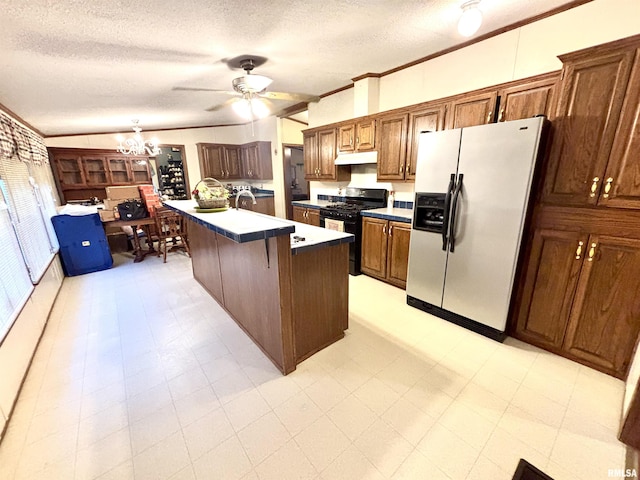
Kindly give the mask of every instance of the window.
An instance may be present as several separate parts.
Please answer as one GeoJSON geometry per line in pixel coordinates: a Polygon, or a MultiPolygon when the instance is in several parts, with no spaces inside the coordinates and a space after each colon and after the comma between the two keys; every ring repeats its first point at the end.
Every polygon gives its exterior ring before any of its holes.
{"type": "Polygon", "coordinates": [[[34,288],[31,281],[9,216],[8,207],[3,194],[6,189],[2,188],[0,192],[0,343],[29,297],[34,288]]]}
{"type": "Polygon", "coordinates": [[[32,282],[37,283],[50,263],[56,251],[50,240],[36,194],[35,182],[31,182],[27,164],[15,157],[8,159],[4,158],[0,163],[0,177],[4,200],[8,207],[8,211],[22,251],[32,282]]]}

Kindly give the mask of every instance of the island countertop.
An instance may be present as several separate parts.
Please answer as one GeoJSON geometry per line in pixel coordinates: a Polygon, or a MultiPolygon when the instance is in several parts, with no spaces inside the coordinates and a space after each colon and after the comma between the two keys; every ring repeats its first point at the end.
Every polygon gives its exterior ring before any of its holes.
{"type": "Polygon", "coordinates": [[[355,237],[351,234],[326,229],[241,209],[230,209],[222,212],[202,213],[195,210],[197,203],[193,200],[167,200],[164,205],[182,214],[192,221],[232,240],[238,243],[243,243],[283,235],[290,235],[292,255],[294,255],[311,250],[339,244],[353,242],[355,237]]]}

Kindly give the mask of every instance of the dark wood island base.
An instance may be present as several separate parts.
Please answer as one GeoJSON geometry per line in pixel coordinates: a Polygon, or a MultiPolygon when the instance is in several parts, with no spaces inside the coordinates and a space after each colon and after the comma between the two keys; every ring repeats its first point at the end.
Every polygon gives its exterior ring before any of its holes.
{"type": "Polygon", "coordinates": [[[292,373],[298,363],[343,337],[348,324],[348,243],[331,242],[306,250],[293,251],[288,234],[239,243],[191,219],[188,227],[194,277],[220,304],[283,374],[292,373]]]}

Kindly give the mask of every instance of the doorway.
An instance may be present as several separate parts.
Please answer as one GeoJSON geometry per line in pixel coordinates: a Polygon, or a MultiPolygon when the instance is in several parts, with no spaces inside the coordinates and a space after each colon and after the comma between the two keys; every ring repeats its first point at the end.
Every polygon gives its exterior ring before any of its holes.
{"type": "Polygon", "coordinates": [[[173,145],[163,144],[159,146],[161,151],[158,156],[151,158],[152,175],[153,183],[161,197],[173,200],[191,199],[191,192],[188,177],[187,164],[185,154],[185,150],[183,145],[173,145]]]}
{"type": "Polygon", "coordinates": [[[304,156],[303,145],[291,144],[282,144],[283,158],[283,171],[286,211],[287,219],[293,220],[293,210],[292,201],[305,200],[309,200],[309,182],[304,179],[304,156]]]}

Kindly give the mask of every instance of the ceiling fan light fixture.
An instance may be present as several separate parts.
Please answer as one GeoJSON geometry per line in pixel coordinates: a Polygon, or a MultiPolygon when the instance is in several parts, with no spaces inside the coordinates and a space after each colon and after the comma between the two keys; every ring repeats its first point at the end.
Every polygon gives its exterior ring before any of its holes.
{"type": "Polygon", "coordinates": [[[250,101],[252,111],[256,117],[261,119],[266,117],[270,115],[270,111],[267,105],[260,99],[253,97],[250,101]]]}
{"type": "Polygon", "coordinates": [[[482,22],[482,14],[479,8],[480,0],[471,0],[464,3],[461,7],[463,11],[458,23],[458,30],[460,34],[466,37],[469,37],[476,33],[480,27],[482,22]]]}
{"type": "Polygon", "coordinates": [[[261,99],[249,94],[242,97],[243,98],[233,103],[232,107],[236,114],[247,120],[258,119],[265,118],[271,114],[270,110],[266,104],[261,99]]]}
{"type": "Polygon", "coordinates": [[[236,78],[231,82],[235,90],[245,93],[246,92],[261,92],[267,88],[272,82],[271,78],[262,75],[254,74],[248,74],[241,77],[236,78]]]}

